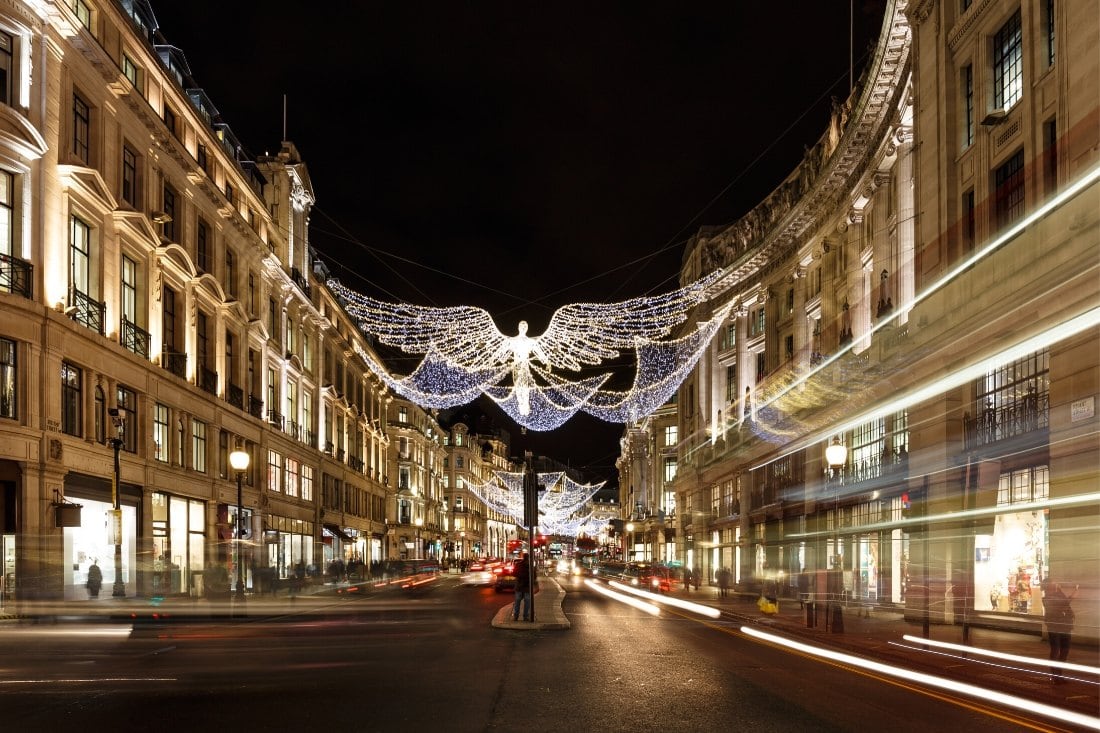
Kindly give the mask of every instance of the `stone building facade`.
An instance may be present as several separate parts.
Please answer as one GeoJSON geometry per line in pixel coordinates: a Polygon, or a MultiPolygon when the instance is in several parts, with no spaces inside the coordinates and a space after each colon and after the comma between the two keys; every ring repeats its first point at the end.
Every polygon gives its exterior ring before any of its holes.
{"type": "Polygon", "coordinates": [[[712,578],[719,567],[729,566],[744,589],[775,583],[782,593],[845,604],[889,605],[934,622],[979,623],[1038,630],[1042,614],[1041,582],[1048,577],[1079,585],[1078,633],[1096,637],[1100,567],[1095,532],[1098,516],[1097,394],[1100,389],[1099,184],[1100,16],[1096,2],[895,2],[889,2],[874,56],[850,98],[835,107],[831,124],[800,165],[767,198],[733,225],[698,231],[683,257],[683,283],[722,266],[730,273],[713,295],[713,306],[734,302],[734,315],[678,393],[678,468],[675,480],[680,559],[712,578]]]}

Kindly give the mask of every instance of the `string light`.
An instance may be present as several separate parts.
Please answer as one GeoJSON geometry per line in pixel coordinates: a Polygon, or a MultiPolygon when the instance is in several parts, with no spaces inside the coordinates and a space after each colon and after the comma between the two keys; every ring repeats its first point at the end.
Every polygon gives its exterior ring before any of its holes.
{"type": "Polygon", "coordinates": [[[500,333],[488,311],[468,305],[442,308],[380,301],[347,288],[334,278],[327,283],[362,329],[381,342],[424,357],[412,374],[397,377],[359,349],[371,370],[395,392],[427,408],[445,408],[470,403],[480,392],[489,395],[519,425],[539,432],[557,429],[581,409],[609,422],[624,422],[645,416],[668,400],[697,362],[730,310],[728,305],[685,337],[662,341],[686,319],[691,309],[706,301],[726,272],[722,269],[670,293],[607,304],[584,303],[565,305],[554,313],[544,334],[528,337],[528,323],[520,320],[515,337],[500,333]],[[637,357],[634,385],[629,391],[603,390],[611,372],[576,380],[553,373],[554,369],[573,373],[616,357],[631,349],[637,357]]]}

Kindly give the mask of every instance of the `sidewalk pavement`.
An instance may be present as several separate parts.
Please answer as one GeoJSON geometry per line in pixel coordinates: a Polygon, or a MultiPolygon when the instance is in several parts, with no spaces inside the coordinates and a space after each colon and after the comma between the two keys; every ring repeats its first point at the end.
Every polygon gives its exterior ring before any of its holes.
{"type": "Polygon", "coordinates": [[[512,621],[514,596],[509,596],[510,602],[498,610],[492,621],[492,627],[497,628],[520,630],[550,630],[571,628],[571,624],[561,607],[567,593],[554,578],[540,574],[539,581],[540,591],[534,595],[534,621],[530,622],[522,620],[512,621]]]}
{"type": "MultiPolygon", "coordinates": [[[[1100,712],[1100,679],[1094,674],[1068,671],[1066,684],[1051,684],[1046,660],[1050,651],[1047,642],[1036,633],[1024,633],[971,625],[968,642],[964,644],[962,625],[930,623],[928,639],[1037,659],[1037,664],[1026,664],[930,647],[901,638],[905,635],[922,638],[923,623],[905,619],[902,610],[856,605],[842,607],[842,632],[826,628],[824,607],[819,607],[815,626],[809,626],[806,608],[796,599],[780,599],[778,613],[769,616],[758,609],[755,595],[732,592],[721,598],[717,588],[705,586],[688,592],[678,587],[670,595],[720,609],[722,621],[753,626],[801,641],[921,672],[976,685],[1095,716],[1100,712]]],[[[571,626],[561,607],[566,592],[553,577],[541,576],[542,591],[535,596],[535,622],[511,621],[512,602],[499,610],[492,621],[493,628],[525,630],[566,629],[571,626]]],[[[1100,667],[1100,646],[1077,640],[1071,648],[1068,662],[1100,667]]]]}

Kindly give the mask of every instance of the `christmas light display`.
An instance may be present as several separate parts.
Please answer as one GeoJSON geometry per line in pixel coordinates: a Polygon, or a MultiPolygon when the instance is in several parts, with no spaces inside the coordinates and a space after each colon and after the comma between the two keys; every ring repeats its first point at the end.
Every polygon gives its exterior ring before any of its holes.
{"type": "Polygon", "coordinates": [[[638,419],[665,403],[691,370],[730,311],[723,307],[712,320],[700,323],[689,335],[669,341],[661,341],[687,319],[690,309],[709,299],[712,287],[726,274],[721,270],[670,293],[607,304],[582,303],[563,306],[554,313],[544,334],[534,337],[527,335],[528,323],[520,320],[516,336],[502,335],[488,312],[470,305],[441,308],[381,301],[351,290],[336,280],[328,280],[329,289],[344,300],[347,312],[381,342],[424,357],[415,370],[407,376],[395,376],[374,359],[365,358],[369,366],[392,390],[429,409],[467,404],[481,392],[491,396],[520,426],[541,431],[556,429],[581,409],[611,423],[638,419]],[[638,356],[633,388],[622,392],[603,389],[611,372],[573,380],[552,370],[575,372],[617,357],[629,349],[638,356]]]}
{"type": "MultiPolygon", "coordinates": [[[[561,472],[541,472],[537,474],[539,484],[545,488],[539,492],[539,512],[538,525],[547,533],[576,535],[568,529],[575,526],[587,526],[585,519],[576,517],[591,498],[605,484],[579,484],[561,472]]],[[[478,497],[487,507],[511,518],[518,524],[522,522],[524,509],[524,473],[496,472],[491,480],[483,484],[467,484],[468,489],[478,497]]]]}

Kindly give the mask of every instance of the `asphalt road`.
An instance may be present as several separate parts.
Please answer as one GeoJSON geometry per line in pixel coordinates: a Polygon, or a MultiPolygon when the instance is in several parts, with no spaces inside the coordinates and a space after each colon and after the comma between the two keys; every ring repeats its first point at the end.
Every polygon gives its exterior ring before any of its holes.
{"type": "Polygon", "coordinates": [[[354,731],[531,731],[539,733],[591,731],[770,731],[887,730],[891,732],[940,730],[1003,731],[1020,727],[1015,715],[997,714],[947,695],[825,663],[744,636],[735,624],[671,612],[656,618],[572,584],[564,604],[572,629],[526,632],[492,629],[491,616],[510,598],[486,588],[465,587],[448,576],[413,593],[394,588],[379,589],[353,599],[338,598],[307,614],[288,600],[285,615],[214,622],[195,619],[137,624],[69,621],[0,624],[0,720],[5,731],[81,730],[102,731],[290,730],[305,726],[354,731]]]}

